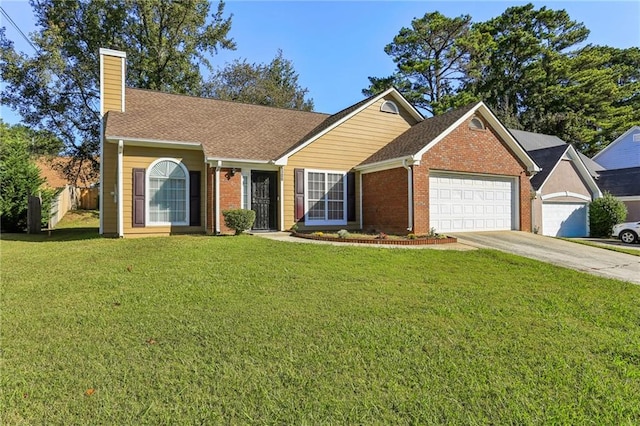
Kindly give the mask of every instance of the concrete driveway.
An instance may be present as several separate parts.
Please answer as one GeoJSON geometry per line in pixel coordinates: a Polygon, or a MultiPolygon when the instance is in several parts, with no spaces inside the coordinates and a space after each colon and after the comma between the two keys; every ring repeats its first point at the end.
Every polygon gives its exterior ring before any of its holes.
{"type": "Polygon", "coordinates": [[[482,248],[491,248],[535,259],[565,267],[602,276],[631,282],[640,285],[640,257],[562,240],[519,231],[496,231],[494,232],[477,232],[454,234],[460,243],[482,248]]]}

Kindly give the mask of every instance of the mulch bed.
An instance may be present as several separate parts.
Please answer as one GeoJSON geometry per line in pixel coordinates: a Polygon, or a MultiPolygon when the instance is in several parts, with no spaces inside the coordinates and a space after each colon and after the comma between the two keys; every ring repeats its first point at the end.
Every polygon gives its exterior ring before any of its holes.
{"type": "Polygon", "coordinates": [[[401,238],[389,238],[385,239],[369,238],[361,238],[355,237],[341,238],[333,236],[318,235],[303,233],[292,232],[291,235],[295,237],[323,241],[327,241],[345,243],[355,243],[381,245],[426,245],[443,244],[456,243],[457,239],[454,237],[435,238],[419,237],[415,239],[401,238]]]}

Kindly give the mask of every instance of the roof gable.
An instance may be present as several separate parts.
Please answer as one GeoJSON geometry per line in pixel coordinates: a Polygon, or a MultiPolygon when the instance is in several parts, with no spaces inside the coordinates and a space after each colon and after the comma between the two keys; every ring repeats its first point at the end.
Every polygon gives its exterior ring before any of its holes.
{"type": "Polygon", "coordinates": [[[640,166],[640,140],[634,140],[640,137],[640,130],[640,126],[633,126],[628,130],[598,153],[593,156],[593,160],[602,166],[606,169],[631,168],[640,166]]]}
{"type": "Polygon", "coordinates": [[[599,188],[589,170],[583,162],[579,154],[571,144],[565,144],[536,150],[529,151],[529,154],[541,168],[541,171],[531,177],[530,181],[534,190],[539,191],[549,179],[562,160],[568,160],[572,162],[579,175],[595,197],[599,197],[601,193],[599,188]]]}
{"type": "Polygon", "coordinates": [[[345,122],[381,99],[390,95],[412,116],[418,121],[422,121],[424,118],[395,88],[391,88],[381,93],[371,96],[329,117],[317,126],[306,135],[296,144],[291,147],[281,154],[275,164],[284,164],[289,157],[302,149],[333,129],[345,122]]]}
{"type": "Polygon", "coordinates": [[[415,125],[377,152],[361,163],[360,168],[365,168],[380,164],[388,163],[400,160],[409,160],[413,162],[419,162],[424,154],[470,117],[475,114],[480,114],[511,149],[516,157],[525,165],[528,171],[535,172],[540,169],[518,142],[501,123],[482,101],[449,111],[443,114],[429,118],[415,125]]]}

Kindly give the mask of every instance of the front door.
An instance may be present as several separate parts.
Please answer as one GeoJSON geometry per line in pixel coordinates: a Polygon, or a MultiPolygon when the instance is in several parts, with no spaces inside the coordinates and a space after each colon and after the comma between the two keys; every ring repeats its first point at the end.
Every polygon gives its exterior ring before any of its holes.
{"type": "Polygon", "coordinates": [[[256,213],[256,217],[253,230],[270,230],[277,229],[277,172],[252,171],[251,178],[251,194],[252,200],[251,204],[252,208],[256,213]]]}

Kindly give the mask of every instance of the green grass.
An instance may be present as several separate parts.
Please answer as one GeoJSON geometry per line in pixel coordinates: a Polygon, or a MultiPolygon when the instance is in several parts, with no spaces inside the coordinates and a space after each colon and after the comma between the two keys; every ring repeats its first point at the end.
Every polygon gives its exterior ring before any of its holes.
{"type": "Polygon", "coordinates": [[[185,236],[123,240],[70,238],[71,231],[62,238],[2,236],[1,384],[1,424],[327,424],[639,424],[640,414],[640,287],[589,275],[490,250],[460,251],[385,249],[284,243],[250,236],[230,237],[185,236]]]}
{"type": "Polygon", "coordinates": [[[580,240],[569,238],[560,238],[567,241],[599,248],[632,255],[636,256],[640,256],[640,250],[633,249],[631,248],[627,248],[619,246],[611,245],[600,244],[586,240],[580,240]]]}

